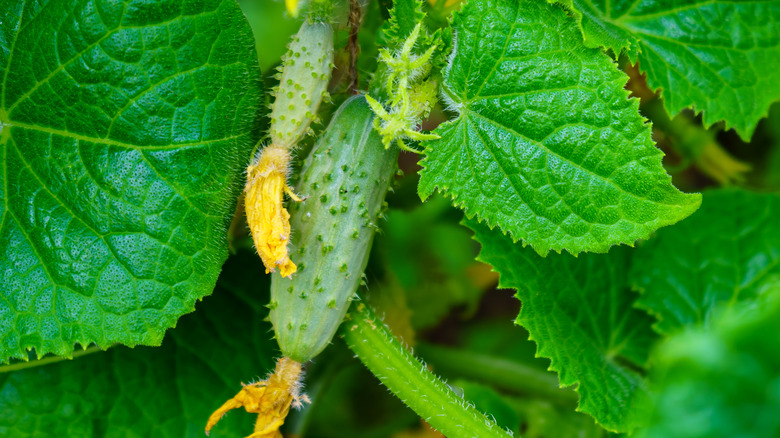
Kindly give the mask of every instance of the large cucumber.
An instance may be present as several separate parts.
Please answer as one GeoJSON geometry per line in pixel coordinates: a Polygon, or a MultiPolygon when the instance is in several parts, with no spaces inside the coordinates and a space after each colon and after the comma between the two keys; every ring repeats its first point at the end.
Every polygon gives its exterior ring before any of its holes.
{"type": "Polygon", "coordinates": [[[290,253],[298,264],[298,272],[290,279],[273,273],[271,288],[270,318],[283,354],[299,362],[308,361],[322,351],[332,339],[349,306],[349,302],[359,287],[367,261],[384,198],[397,168],[398,148],[385,149],[379,136],[373,128],[374,114],[363,96],[355,96],[346,101],[338,110],[327,128],[304,163],[296,193],[309,197],[303,202],[293,204],[290,209],[292,234],[290,253]]]}

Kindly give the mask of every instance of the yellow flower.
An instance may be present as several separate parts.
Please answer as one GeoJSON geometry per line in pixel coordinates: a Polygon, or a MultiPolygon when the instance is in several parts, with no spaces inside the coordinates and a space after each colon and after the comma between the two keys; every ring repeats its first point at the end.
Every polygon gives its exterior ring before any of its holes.
{"type": "Polygon", "coordinates": [[[283,196],[286,192],[293,200],[300,201],[287,184],[287,177],[289,169],[290,153],[286,148],[275,145],[271,145],[264,148],[257,160],[247,168],[247,179],[245,203],[248,224],[257,250],[266,268],[266,273],[275,271],[278,266],[283,277],[290,277],[297,269],[296,265],[290,260],[287,247],[290,239],[290,233],[289,214],[283,205],[283,196]]]}
{"type": "Polygon", "coordinates": [[[309,397],[300,394],[302,372],[301,363],[285,357],[278,360],[275,370],[266,380],[244,386],[238,394],[226,402],[211,415],[205,428],[207,436],[212,427],[230,410],[242,407],[249,413],[257,413],[258,417],[253,433],[247,438],[283,438],[278,429],[282,426],[291,406],[298,408],[302,406],[303,402],[310,403],[309,397]]]}

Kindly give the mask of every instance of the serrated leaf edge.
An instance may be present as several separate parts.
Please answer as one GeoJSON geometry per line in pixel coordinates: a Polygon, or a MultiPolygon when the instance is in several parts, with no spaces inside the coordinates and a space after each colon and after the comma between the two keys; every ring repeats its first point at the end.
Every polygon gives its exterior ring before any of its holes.
{"type": "MultiPolygon", "coordinates": [[[[451,199],[454,206],[462,210],[469,220],[476,216],[479,222],[484,222],[491,230],[497,227],[515,243],[522,242],[524,247],[531,244],[524,239],[509,230],[504,230],[494,219],[484,216],[463,204],[458,202],[456,194],[450,191],[450,185],[437,182],[424,188],[422,184],[418,184],[418,195],[423,202],[431,196],[437,190],[446,197],[451,199]]],[[[576,257],[579,253],[584,252],[607,253],[612,246],[624,245],[633,248],[637,241],[647,239],[658,229],[679,222],[679,221],[663,225],[641,234],[634,241],[620,241],[606,246],[602,245],[592,249],[573,250],[565,247],[553,248],[548,245],[546,249],[530,245],[540,256],[544,257],[552,250],[559,254],[564,250],[576,257]]],[[[442,123],[431,133],[441,136],[441,130],[453,128],[462,120],[465,104],[459,100],[457,95],[449,90],[442,81],[439,90],[440,99],[446,104],[446,109],[456,113],[457,117],[442,123]]],[[[652,122],[639,113],[640,100],[632,95],[625,87],[630,78],[612,62],[616,70],[623,74],[625,81],[619,92],[637,113],[648,131],[652,132],[652,122]]],[[[451,70],[457,52],[458,44],[457,31],[453,28],[452,50],[447,57],[447,64],[442,72],[442,76],[446,76],[451,70]]],[[[417,164],[422,168],[419,172],[421,183],[426,174],[428,156],[425,152],[429,147],[430,141],[422,141],[424,148],[423,152],[424,156],[417,164]]],[[[547,0],[547,4],[556,5],[568,13],[569,9],[568,3],[573,10],[573,3],[569,0],[547,0]]],[[[687,195],[699,195],[696,207],[686,216],[679,220],[684,220],[696,211],[701,206],[701,193],[687,193],[687,195]]],[[[464,12],[462,8],[453,13],[448,20],[450,24],[464,12]]],[[[662,161],[665,154],[654,145],[659,153],[657,157],[658,165],[663,168],[662,161]]],[[[575,21],[584,39],[584,33],[581,27],[581,12],[578,20],[575,12],[575,21]]],[[[673,186],[671,177],[667,172],[666,181],[673,186]]]]}
{"type": "MultiPolygon", "coordinates": [[[[584,43],[586,47],[600,49],[604,51],[610,50],[614,52],[617,51],[616,55],[625,54],[634,65],[639,61],[639,55],[643,53],[643,42],[629,30],[625,31],[632,34],[632,39],[624,42],[620,47],[608,47],[602,43],[593,44],[586,36],[582,21],[585,14],[574,5],[572,0],[545,0],[550,4],[561,6],[576,22],[584,43]]],[[[663,107],[672,118],[687,108],[693,112],[694,116],[701,116],[702,124],[705,129],[722,122],[725,130],[733,129],[744,142],[750,142],[754,132],[758,125],[751,126],[738,126],[723,118],[713,120],[710,111],[706,111],[693,104],[674,109],[670,106],[667,99],[663,99],[665,93],[669,90],[661,86],[654,88],[648,83],[651,90],[662,98],[663,107]]],[[[760,113],[759,121],[768,117],[770,106],[760,113]]],[[[639,65],[640,73],[647,73],[643,69],[639,65]]],[[[590,22],[596,24],[595,19],[590,22]]]]}
{"type": "MultiPolygon", "coordinates": [[[[593,419],[594,423],[611,432],[619,433],[620,431],[609,427],[599,422],[594,415],[586,410],[583,410],[581,404],[583,396],[580,390],[582,386],[579,379],[564,380],[559,363],[542,343],[535,339],[532,333],[528,331],[529,335],[527,339],[535,343],[537,347],[533,357],[542,358],[550,360],[550,366],[546,369],[557,374],[559,382],[559,388],[568,388],[573,386],[573,390],[578,394],[578,402],[575,411],[584,413],[593,419]]],[[[491,268],[491,272],[495,272],[499,277],[499,281],[497,285],[497,289],[509,289],[515,291],[514,297],[522,303],[522,301],[519,297],[520,293],[515,287],[506,285],[503,281],[503,274],[490,263],[482,258],[482,248],[474,260],[487,264],[491,268]]],[[[522,320],[524,308],[522,305],[518,315],[513,321],[514,324],[523,327],[522,320]]],[[[482,247],[483,244],[476,237],[476,231],[472,229],[462,221],[461,224],[474,233],[471,238],[482,247]]],[[[528,244],[523,243],[524,247],[528,244]]]]}

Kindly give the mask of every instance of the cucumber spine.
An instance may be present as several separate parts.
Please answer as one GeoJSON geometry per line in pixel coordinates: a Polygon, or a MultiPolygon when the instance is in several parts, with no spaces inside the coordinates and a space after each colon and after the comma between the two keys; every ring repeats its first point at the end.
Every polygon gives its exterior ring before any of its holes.
{"type": "Polygon", "coordinates": [[[397,168],[398,148],[385,149],[379,135],[373,128],[374,114],[363,96],[353,96],[342,105],[304,163],[296,192],[309,197],[306,201],[292,205],[290,209],[292,234],[290,252],[298,263],[298,271],[293,278],[284,278],[277,274],[272,275],[270,315],[278,342],[284,355],[300,362],[306,362],[321,352],[332,339],[361,283],[385,195],[397,168]]]}

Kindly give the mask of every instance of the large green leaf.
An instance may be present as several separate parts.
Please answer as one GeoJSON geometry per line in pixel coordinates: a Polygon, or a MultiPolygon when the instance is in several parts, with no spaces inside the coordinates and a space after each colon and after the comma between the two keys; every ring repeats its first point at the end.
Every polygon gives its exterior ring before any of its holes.
{"type": "Polygon", "coordinates": [[[647,438],[728,438],[734,437],[773,438],[780,436],[780,335],[780,289],[774,289],[771,293],[755,302],[728,309],[725,314],[716,318],[708,329],[699,328],[676,335],[661,346],[653,356],[655,365],[652,377],[658,394],[654,397],[656,409],[652,419],[652,424],[640,437],[647,438]]]}
{"type": "Polygon", "coordinates": [[[652,143],[649,127],[638,113],[638,100],[629,100],[623,87],[628,79],[601,50],[584,48],[575,21],[558,7],[534,0],[472,0],[454,17],[455,49],[445,74],[444,91],[459,118],[436,129],[441,139],[427,143],[419,189],[421,197],[426,198],[438,187],[464,209],[469,218],[476,216],[510,234],[513,239],[528,242],[541,254],[564,249],[576,254],[582,251],[606,252],[611,246],[647,237],[654,229],[677,222],[697,209],[701,196],[683,194],[673,187],[661,164],[662,153],[652,143]]]}
{"type": "Polygon", "coordinates": [[[492,265],[501,274],[499,287],[517,289],[522,308],[516,322],[526,328],[538,345],[537,355],[551,358],[551,369],[558,372],[561,385],[576,385],[581,400],[578,409],[591,415],[606,428],[615,431],[629,431],[642,423],[647,395],[643,370],[650,347],[655,339],[649,316],[633,308],[634,294],[627,288],[627,273],[630,261],[629,248],[614,248],[607,254],[585,254],[576,258],[568,254],[551,255],[542,258],[529,248],[513,242],[506,236],[472,220],[466,224],[476,232],[475,239],[483,245],[479,259],[492,265]]]}
{"type": "Polygon", "coordinates": [[[227,252],[226,226],[232,214],[243,166],[257,136],[255,120],[260,99],[259,74],[251,30],[234,0],[153,2],[145,1],[52,0],[46,1],[4,1],[0,7],[0,77],[2,81],[0,156],[4,164],[0,174],[0,360],[26,357],[28,348],[40,354],[71,355],[75,344],[160,344],[164,333],[183,314],[193,310],[195,301],[211,292],[227,252]]]}
{"type": "Polygon", "coordinates": [[[702,208],[688,219],[673,227],[659,231],[657,235],[638,249],[631,278],[634,286],[643,292],[638,305],[646,309],[659,320],[654,326],[659,333],[670,334],[687,325],[708,323],[715,309],[723,303],[734,303],[755,297],[772,284],[780,284],[780,235],[777,225],[780,214],[780,196],[772,194],[759,194],[738,190],[719,190],[705,193],[702,208]]]}
{"type": "MultiPolygon", "coordinates": [[[[241,256],[229,259],[214,295],[204,300],[197,313],[184,317],[176,329],[169,331],[161,348],[140,347],[132,349],[121,346],[56,363],[9,372],[15,365],[0,367],[0,436],[17,438],[34,437],[66,437],[73,438],[106,437],[202,437],[210,413],[240,390],[240,382],[248,383],[262,377],[272,369],[278,350],[270,334],[271,326],[264,319],[268,312],[262,305],[267,299],[268,280],[256,255],[248,252],[241,256]]],[[[211,436],[237,438],[250,434],[256,416],[236,411],[223,419],[212,431],[211,436]]],[[[21,366],[37,365],[32,361],[21,366]]]]}
{"type": "Polygon", "coordinates": [[[633,61],[639,60],[641,69],[646,71],[648,84],[654,89],[662,87],[665,106],[672,115],[689,106],[703,112],[705,127],[722,119],[746,141],[750,138],[759,120],[767,115],[769,105],[780,97],[780,2],[773,0],[727,0],[723,1],[693,0],[672,1],[668,0],[559,0],[572,7],[580,22],[586,44],[590,47],[605,47],[618,52],[625,49],[633,61]]]}

